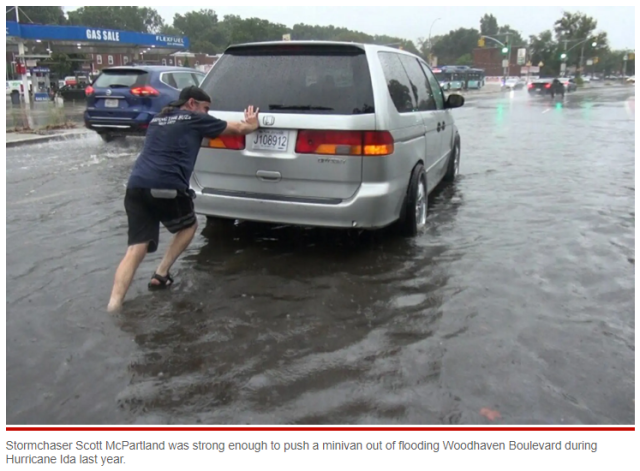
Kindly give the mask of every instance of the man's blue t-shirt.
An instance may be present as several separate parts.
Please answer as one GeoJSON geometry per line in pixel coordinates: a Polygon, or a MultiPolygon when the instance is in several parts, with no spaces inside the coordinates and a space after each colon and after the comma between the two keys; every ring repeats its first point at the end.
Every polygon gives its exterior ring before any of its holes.
{"type": "Polygon", "coordinates": [[[226,121],[220,120],[209,115],[182,110],[176,110],[161,116],[156,116],[150,123],[146,136],[143,149],[136,161],[128,182],[127,188],[160,189],[172,189],[185,190],[189,188],[189,182],[203,138],[216,138],[224,131],[227,125],[226,121]]]}

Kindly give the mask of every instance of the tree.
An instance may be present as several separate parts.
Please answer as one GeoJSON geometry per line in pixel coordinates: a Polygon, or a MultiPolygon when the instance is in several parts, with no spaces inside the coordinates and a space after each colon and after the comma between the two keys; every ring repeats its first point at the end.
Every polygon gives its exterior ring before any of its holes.
{"type": "Polygon", "coordinates": [[[59,77],[64,77],[73,74],[73,64],[70,60],[70,58],[67,54],[61,53],[53,53],[47,64],[50,67],[51,71],[59,77]]]}
{"type": "Polygon", "coordinates": [[[573,13],[567,12],[563,12],[563,16],[554,23],[554,30],[556,34],[556,38],[558,42],[579,40],[591,36],[597,27],[597,20],[584,14],[579,12],[573,13]]]}
{"type": "Polygon", "coordinates": [[[519,32],[513,29],[508,25],[504,25],[499,27],[498,35],[500,40],[503,42],[507,42],[513,46],[519,46],[526,45],[526,42],[519,32]]]}
{"type": "Polygon", "coordinates": [[[551,30],[545,30],[537,36],[532,35],[529,39],[529,52],[532,65],[537,66],[541,61],[544,65],[540,72],[542,76],[557,75],[560,68],[560,54],[557,43],[554,40],[553,34],[551,30]]]}
{"type": "MultiPolygon", "coordinates": [[[[20,23],[48,24],[59,25],[65,24],[66,20],[63,8],[60,6],[23,6],[19,8],[19,19],[20,23]]],[[[16,21],[16,16],[15,7],[9,9],[6,14],[6,21],[16,21]]]]}
{"type": "Polygon", "coordinates": [[[455,65],[465,65],[472,66],[473,64],[473,59],[472,54],[468,53],[461,56],[455,61],[455,65]]]}
{"type": "Polygon", "coordinates": [[[573,13],[567,12],[563,12],[563,16],[554,23],[554,29],[557,41],[561,47],[561,51],[567,51],[567,64],[580,65],[580,59],[586,60],[588,58],[596,56],[600,52],[604,52],[608,47],[608,41],[607,34],[603,32],[596,33],[597,24],[597,20],[580,12],[573,13]],[[595,47],[591,44],[595,43],[595,47]]]}
{"type": "Polygon", "coordinates": [[[443,35],[438,35],[431,37],[430,44],[428,39],[419,39],[419,52],[422,57],[428,61],[430,52],[432,52],[431,47],[443,39],[443,35]]]}
{"type": "Polygon", "coordinates": [[[160,28],[160,33],[170,36],[180,36],[183,34],[179,29],[172,25],[169,25],[165,24],[160,28]]]}
{"type": "Polygon", "coordinates": [[[434,55],[438,57],[438,64],[454,63],[462,56],[466,54],[470,54],[473,49],[477,47],[478,40],[480,36],[479,31],[473,28],[460,28],[440,37],[437,42],[434,42],[432,50],[434,55]]]}
{"type": "Polygon", "coordinates": [[[69,23],[75,25],[79,25],[102,28],[106,28],[140,32],[149,33],[156,33],[160,31],[164,25],[163,19],[155,9],[145,7],[125,6],[87,6],[68,12],[69,23]]]}
{"type": "Polygon", "coordinates": [[[249,18],[243,19],[236,15],[226,15],[222,24],[223,30],[229,44],[237,44],[250,42],[271,41],[282,40],[283,34],[287,33],[288,29],[285,25],[281,24],[272,23],[267,20],[256,18],[249,18]]]}
{"type": "Polygon", "coordinates": [[[188,37],[191,43],[190,50],[197,52],[212,54],[221,52],[226,48],[229,43],[226,33],[220,23],[217,14],[212,9],[200,9],[202,10],[188,12],[183,15],[179,14],[174,14],[173,25],[173,31],[188,37]]]}
{"type": "Polygon", "coordinates": [[[494,36],[499,33],[498,23],[496,18],[491,14],[485,14],[480,20],[480,35],[494,36]]]}

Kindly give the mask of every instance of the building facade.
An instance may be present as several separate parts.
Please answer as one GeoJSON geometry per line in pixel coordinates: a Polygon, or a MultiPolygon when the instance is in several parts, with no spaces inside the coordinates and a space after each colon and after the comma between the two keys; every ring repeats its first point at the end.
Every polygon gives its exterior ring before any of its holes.
{"type": "MultiPolygon", "coordinates": [[[[473,50],[473,67],[485,70],[485,76],[491,76],[500,77],[504,75],[504,69],[502,63],[503,59],[507,59],[507,55],[502,53],[501,48],[488,48],[477,48],[473,50]]],[[[525,46],[516,47],[512,46],[509,58],[508,76],[520,76],[523,65],[518,65],[518,49],[525,46]]]]}
{"type": "Polygon", "coordinates": [[[124,66],[136,64],[172,66],[186,66],[194,68],[206,68],[206,66],[212,66],[218,59],[220,55],[196,54],[185,56],[161,55],[152,53],[142,54],[130,53],[118,52],[106,52],[98,54],[89,54],[85,66],[94,73],[100,72],[104,68],[119,66],[124,66]]]}

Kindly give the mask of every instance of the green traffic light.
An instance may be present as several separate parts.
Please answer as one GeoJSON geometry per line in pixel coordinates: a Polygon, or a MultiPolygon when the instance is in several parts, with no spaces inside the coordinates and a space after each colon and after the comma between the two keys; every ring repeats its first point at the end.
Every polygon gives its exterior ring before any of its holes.
{"type": "Polygon", "coordinates": [[[507,47],[503,47],[502,49],[502,53],[506,53],[508,52],[508,48],[507,47]]]}
{"type": "Polygon", "coordinates": [[[567,56],[568,55],[564,53],[560,55],[561,59],[565,59],[567,56]]]}

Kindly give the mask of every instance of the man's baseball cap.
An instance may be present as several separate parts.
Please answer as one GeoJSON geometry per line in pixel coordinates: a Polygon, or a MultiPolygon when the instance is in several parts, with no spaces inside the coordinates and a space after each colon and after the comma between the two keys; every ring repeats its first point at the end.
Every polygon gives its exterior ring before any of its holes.
{"type": "Polygon", "coordinates": [[[206,102],[211,102],[209,95],[200,88],[195,86],[190,86],[185,88],[180,92],[179,99],[170,103],[169,106],[177,107],[181,107],[186,104],[188,100],[192,98],[197,101],[206,102]]]}

